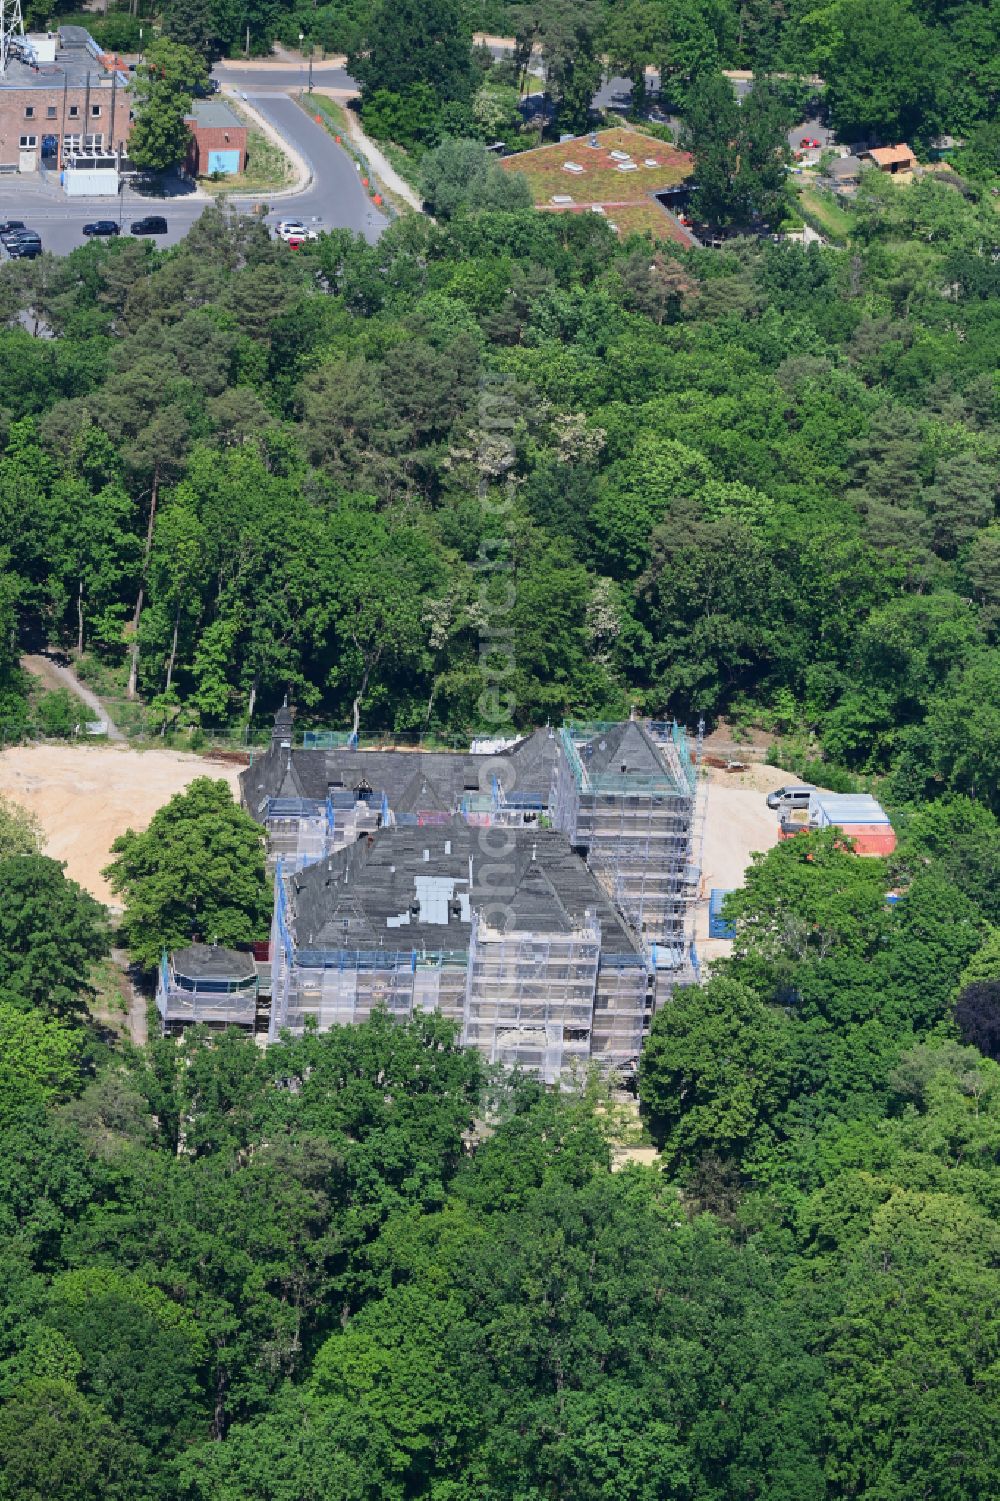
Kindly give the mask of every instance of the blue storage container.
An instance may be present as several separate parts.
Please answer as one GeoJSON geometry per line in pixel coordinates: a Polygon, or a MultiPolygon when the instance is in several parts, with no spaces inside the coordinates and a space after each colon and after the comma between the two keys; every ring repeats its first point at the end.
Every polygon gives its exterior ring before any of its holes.
{"type": "Polygon", "coordinates": [[[733,939],[736,935],[736,926],[734,922],[723,918],[721,914],[724,899],[729,893],[728,889],[712,888],[710,895],[708,936],[713,939],[733,939]]]}

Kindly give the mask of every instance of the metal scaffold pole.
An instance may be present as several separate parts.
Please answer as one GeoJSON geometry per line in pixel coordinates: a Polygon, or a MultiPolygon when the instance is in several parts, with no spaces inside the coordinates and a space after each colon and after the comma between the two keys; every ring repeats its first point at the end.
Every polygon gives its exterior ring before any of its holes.
{"type": "Polygon", "coordinates": [[[22,57],[25,51],[23,22],[21,0],[0,0],[0,78],[6,77],[9,62],[12,57],[17,58],[22,57]]]}

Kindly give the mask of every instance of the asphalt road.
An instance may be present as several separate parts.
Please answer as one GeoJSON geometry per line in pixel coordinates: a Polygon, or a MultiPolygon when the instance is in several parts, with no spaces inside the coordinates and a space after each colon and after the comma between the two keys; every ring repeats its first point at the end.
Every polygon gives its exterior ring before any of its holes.
{"type": "Polygon", "coordinates": [[[360,175],[352,158],[337,145],[324,126],[317,125],[293,99],[278,92],[264,92],[249,87],[244,91],[250,103],[266,118],[306,161],[313,173],[313,182],[307,190],[288,198],[275,200],[276,207],[268,217],[270,223],[282,217],[299,217],[317,228],[348,228],[374,243],[389,221],[373,204],[360,182],[360,175]]]}
{"type": "MultiPolygon", "coordinates": [[[[252,104],[305,159],[313,174],[313,181],[303,193],[271,199],[265,194],[252,198],[233,195],[233,205],[246,209],[263,197],[274,204],[266,222],[272,224],[285,217],[301,218],[317,228],[348,228],[374,243],[388,221],[373,204],[361,184],[353,159],[338,147],[325,128],[316,124],[291,98],[276,91],[258,92],[256,86],[244,90],[252,104]]],[[[43,182],[39,177],[0,177],[0,220],[19,219],[40,234],[44,249],[62,256],[85,242],[82,225],[96,219],[120,219],[124,233],[132,220],[156,212],[167,218],[168,234],[154,237],[158,246],[180,242],[203,211],[208,200],[191,194],[165,198],[141,196],[127,188],[122,198],[67,198],[57,186],[43,182]]]]}
{"type": "Polygon", "coordinates": [[[63,256],[85,242],[81,226],[95,219],[118,219],[121,207],[123,228],[126,233],[131,220],[153,213],[163,214],[168,223],[168,234],[153,237],[156,245],[177,243],[187,232],[206,206],[205,200],[197,198],[151,199],[126,190],[123,203],[115,198],[67,198],[58,187],[50,187],[26,176],[0,179],[0,220],[18,219],[39,233],[44,249],[63,256]]]}
{"type": "MultiPolygon", "coordinates": [[[[269,64],[265,67],[241,67],[237,60],[217,63],[211,75],[223,83],[252,94],[264,92],[285,92],[306,88],[308,80],[308,63],[285,65],[269,64]]],[[[356,92],[357,86],[346,70],[334,64],[314,63],[313,83],[324,88],[339,89],[356,92]]]]}

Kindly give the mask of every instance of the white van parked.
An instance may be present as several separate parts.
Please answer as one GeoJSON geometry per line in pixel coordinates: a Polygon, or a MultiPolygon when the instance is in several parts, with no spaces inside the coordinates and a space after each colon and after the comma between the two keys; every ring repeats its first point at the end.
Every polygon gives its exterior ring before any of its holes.
{"type": "Polygon", "coordinates": [[[808,809],[810,802],[810,797],[817,789],[809,784],[795,784],[779,788],[767,794],[766,800],[768,808],[783,812],[799,809],[808,809]]]}

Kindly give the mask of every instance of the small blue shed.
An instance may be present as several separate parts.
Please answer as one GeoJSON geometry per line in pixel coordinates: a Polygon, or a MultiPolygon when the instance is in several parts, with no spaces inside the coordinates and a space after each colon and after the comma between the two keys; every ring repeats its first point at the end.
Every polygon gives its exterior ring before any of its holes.
{"type": "Polygon", "coordinates": [[[708,937],[714,939],[733,939],[736,935],[736,923],[722,917],[722,908],[725,897],[729,894],[729,889],[713,888],[710,892],[708,937]]]}

